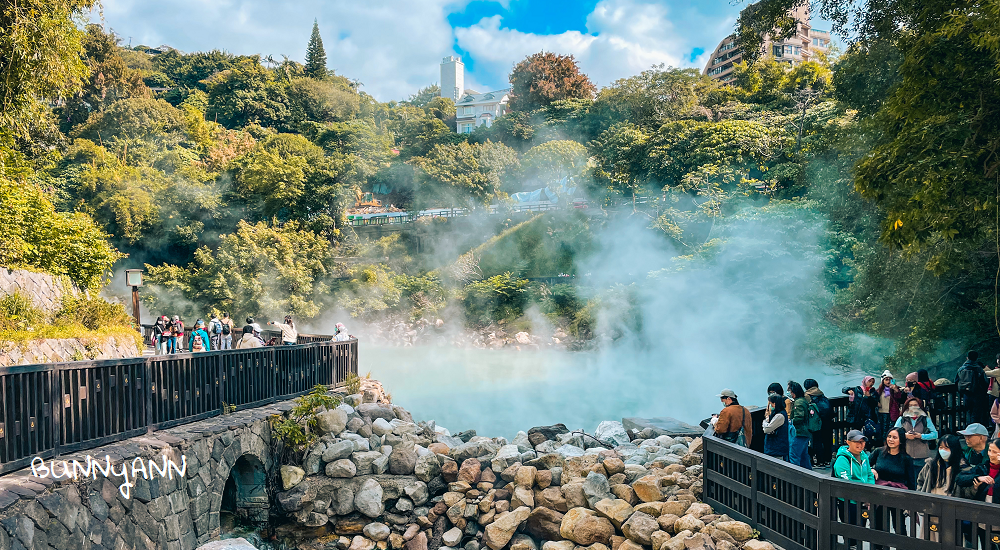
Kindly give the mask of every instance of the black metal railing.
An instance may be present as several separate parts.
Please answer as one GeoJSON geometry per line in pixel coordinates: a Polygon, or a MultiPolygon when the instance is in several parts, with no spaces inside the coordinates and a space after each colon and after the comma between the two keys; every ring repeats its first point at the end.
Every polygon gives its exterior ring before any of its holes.
{"type": "Polygon", "coordinates": [[[155,430],[192,422],[221,414],[224,403],[239,409],[254,407],[304,394],[317,384],[331,385],[343,382],[348,373],[358,374],[358,341],[333,342],[326,336],[324,341],[296,345],[154,356],[139,358],[0,367],[0,474],[23,468],[35,457],[45,458],[126,439],[155,430]]]}
{"type": "Polygon", "coordinates": [[[787,550],[870,549],[928,550],[973,548],[992,549],[1000,547],[1000,505],[873,485],[854,483],[802,468],[715,437],[709,427],[703,439],[703,500],[717,512],[747,523],[760,532],[761,537],[787,550]]]}

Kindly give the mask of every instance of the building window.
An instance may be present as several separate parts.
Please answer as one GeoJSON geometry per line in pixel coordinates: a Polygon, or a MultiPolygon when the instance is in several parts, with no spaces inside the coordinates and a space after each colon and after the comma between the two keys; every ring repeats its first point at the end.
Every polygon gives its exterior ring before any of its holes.
{"type": "Polygon", "coordinates": [[[780,45],[773,45],[772,52],[773,50],[773,55],[776,57],[781,57],[783,52],[782,51],[782,46],[780,45]]]}
{"type": "Polygon", "coordinates": [[[801,55],[801,47],[799,46],[793,46],[793,54],[797,56],[801,55]]]}
{"type": "Polygon", "coordinates": [[[474,107],[469,106],[465,106],[464,108],[463,106],[463,114],[465,115],[469,115],[473,114],[474,107]]]}
{"type": "Polygon", "coordinates": [[[793,52],[793,46],[789,45],[784,45],[784,53],[787,54],[792,54],[793,52]]]}

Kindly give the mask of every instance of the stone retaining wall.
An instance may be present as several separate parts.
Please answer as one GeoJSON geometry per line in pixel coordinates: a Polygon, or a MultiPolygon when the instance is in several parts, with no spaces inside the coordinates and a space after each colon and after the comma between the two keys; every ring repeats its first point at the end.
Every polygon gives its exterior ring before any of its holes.
{"type": "Polygon", "coordinates": [[[0,266],[0,297],[18,292],[30,298],[37,307],[48,313],[52,313],[60,308],[63,296],[67,295],[78,296],[81,292],[67,277],[21,270],[9,270],[0,266]]]}
{"type": "Polygon", "coordinates": [[[9,342],[0,343],[0,367],[22,364],[34,364],[80,360],[97,360],[136,357],[142,356],[133,339],[118,339],[109,336],[104,342],[97,340],[87,341],[80,339],[42,339],[15,345],[9,342]]]}
{"type": "Polygon", "coordinates": [[[269,470],[272,466],[269,416],[287,411],[293,403],[284,402],[165,430],[77,454],[58,457],[58,461],[78,459],[83,463],[88,454],[103,461],[108,455],[116,472],[136,457],[153,458],[160,464],[164,455],[180,465],[183,457],[186,470],[183,477],[161,478],[158,473],[146,481],[140,472],[129,498],[124,498],[119,489],[124,480],[121,476],[97,474],[95,479],[53,479],[33,476],[30,468],[0,477],[0,550],[99,550],[104,549],[189,550],[220,536],[220,508],[225,485],[234,464],[245,455],[253,456],[269,470]]]}

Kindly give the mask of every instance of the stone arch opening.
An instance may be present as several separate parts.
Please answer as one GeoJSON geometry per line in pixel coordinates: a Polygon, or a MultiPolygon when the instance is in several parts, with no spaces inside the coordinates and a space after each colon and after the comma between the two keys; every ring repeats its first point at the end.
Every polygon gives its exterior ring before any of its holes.
{"type": "Polygon", "coordinates": [[[220,508],[220,520],[222,531],[231,531],[237,521],[259,525],[267,524],[269,509],[269,499],[267,491],[267,472],[264,464],[255,456],[251,454],[245,454],[238,459],[231,469],[222,496],[220,508]]]}

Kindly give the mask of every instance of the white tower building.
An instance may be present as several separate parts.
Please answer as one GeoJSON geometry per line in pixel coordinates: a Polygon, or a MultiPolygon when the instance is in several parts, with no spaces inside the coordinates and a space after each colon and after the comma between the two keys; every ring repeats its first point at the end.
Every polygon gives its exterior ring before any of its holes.
{"type": "Polygon", "coordinates": [[[460,58],[449,56],[442,60],[441,66],[440,93],[441,97],[447,97],[452,99],[457,102],[464,93],[464,65],[460,58]]]}

